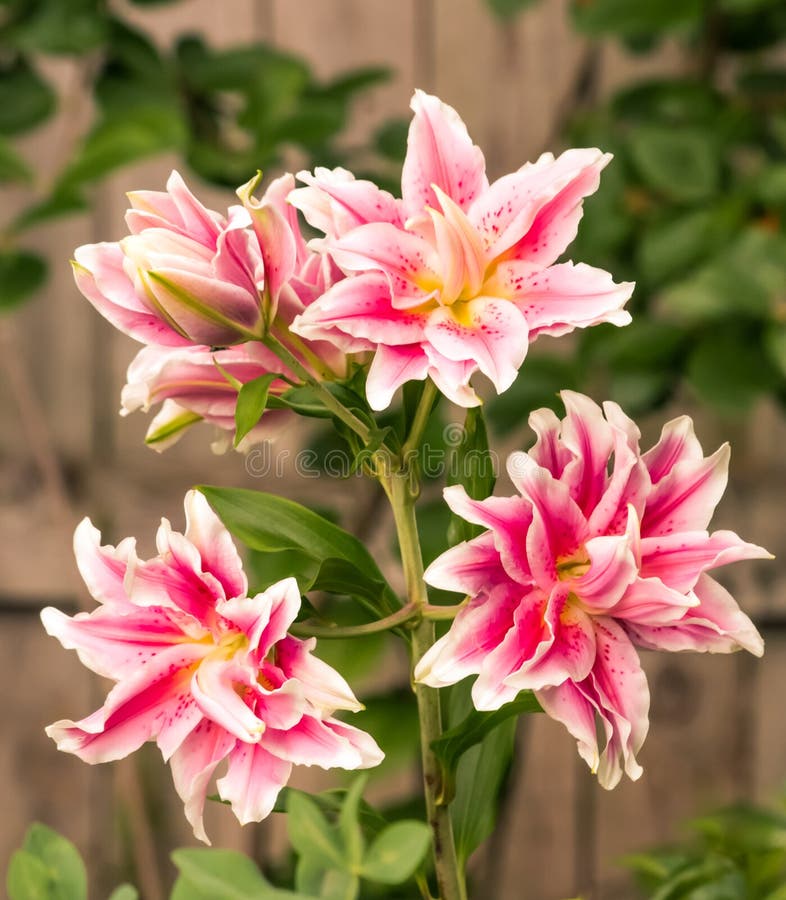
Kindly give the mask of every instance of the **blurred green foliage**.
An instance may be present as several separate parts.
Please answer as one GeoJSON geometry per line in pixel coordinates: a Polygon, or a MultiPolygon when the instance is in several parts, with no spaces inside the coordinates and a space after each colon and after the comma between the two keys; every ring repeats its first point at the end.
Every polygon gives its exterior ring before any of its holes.
{"type": "MultiPolygon", "coordinates": [[[[383,67],[358,68],[330,81],[319,81],[303,59],[254,41],[217,51],[198,35],[184,32],[168,48],[157,45],[153,37],[124,17],[121,6],[100,0],[1,0],[0,5],[0,182],[23,185],[30,202],[11,220],[0,224],[4,246],[0,257],[0,311],[14,307],[37,291],[47,276],[46,260],[18,246],[28,228],[55,217],[87,209],[94,185],[123,166],[162,152],[176,153],[196,175],[212,183],[233,187],[247,180],[258,169],[276,169],[287,149],[294,148],[307,166],[352,163],[355,153],[366,159],[365,148],[340,148],[338,140],[346,126],[352,100],[390,75],[383,67]],[[16,139],[44,125],[56,115],[76,116],[79,104],[92,102],[96,110],[92,124],[55,171],[35,171],[15,145],[16,139]],[[48,57],[69,57],[74,67],[74,96],[60,96],[44,73],[48,57]]],[[[391,150],[400,144],[400,129],[384,126],[373,139],[383,177],[391,150]]],[[[151,0],[133,0],[136,6],[152,5],[151,0]]]]}
{"type": "Polygon", "coordinates": [[[618,279],[638,282],[629,305],[635,322],[622,330],[603,325],[581,334],[571,358],[555,357],[548,340],[537,346],[513,389],[489,405],[490,422],[503,432],[523,422],[522,411],[541,404],[555,405],[557,389],[573,386],[621,402],[633,415],[658,408],[686,386],[692,395],[724,415],[743,415],[761,394],[786,402],[786,66],[775,55],[786,39],[786,4],[781,0],[649,0],[644,4],[621,0],[573,0],[572,11],[575,29],[592,43],[604,38],[617,40],[637,55],[657,52],[666,38],[681,45],[687,74],[652,78],[623,86],[609,98],[598,99],[597,72],[583,85],[579,105],[568,117],[565,137],[572,146],[598,146],[615,154],[596,195],[586,200],[584,220],[566,256],[606,268],[618,279]]]}
{"type": "Polygon", "coordinates": [[[698,819],[690,824],[695,837],[681,845],[646,852],[630,856],[624,862],[634,873],[644,895],[652,900],[784,900],[786,896],[786,816],[783,811],[749,806],[735,806],[698,819]]]}

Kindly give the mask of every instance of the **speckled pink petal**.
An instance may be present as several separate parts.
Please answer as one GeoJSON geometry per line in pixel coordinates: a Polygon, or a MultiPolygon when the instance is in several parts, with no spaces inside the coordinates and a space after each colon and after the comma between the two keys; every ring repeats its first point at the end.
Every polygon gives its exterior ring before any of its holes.
{"type": "Polygon", "coordinates": [[[272,811],[279,793],[289,780],[292,769],[292,764],[271,754],[259,745],[251,745],[237,742],[229,755],[229,765],[226,774],[216,782],[221,799],[230,803],[234,813],[241,825],[258,822],[267,817],[272,811]]]}
{"type": "Polygon", "coordinates": [[[523,317],[513,304],[484,297],[479,297],[461,304],[461,309],[440,307],[431,312],[425,328],[425,337],[440,354],[455,361],[472,361],[493,383],[498,393],[505,391],[515,380],[528,348],[527,326],[523,317]]]}
{"type": "Polygon", "coordinates": [[[685,459],[675,464],[667,475],[659,480],[648,497],[642,519],[642,537],[652,537],[672,534],[676,532],[705,530],[727,485],[730,448],[726,443],[713,455],[704,459],[695,460],[685,459]]]}
{"type": "Polygon", "coordinates": [[[378,346],[368,373],[366,388],[367,399],[373,410],[384,410],[389,406],[397,389],[409,380],[424,380],[429,372],[429,359],[420,344],[413,344],[401,346],[387,346],[383,344],[378,346]]]}
{"type": "Polygon", "coordinates": [[[203,721],[197,726],[173,755],[171,761],[171,765],[174,783],[178,794],[184,803],[186,817],[193,829],[195,837],[210,845],[203,823],[203,812],[206,799],[208,786],[218,765],[226,758],[237,743],[236,739],[221,728],[209,721],[203,721]]]}
{"type": "Polygon", "coordinates": [[[438,208],[432,185],[436,185],[465,211],[477,196],[487,189],[488,183],[485,173],[485,161],[481,150],[472,143],[465,125],[455,110],[436,97],[417,90],[410,104],[415,114],[409,129],[408,146],[402,174],[402,193],[405,218],[417,215],[427,206],[438,208]]]}

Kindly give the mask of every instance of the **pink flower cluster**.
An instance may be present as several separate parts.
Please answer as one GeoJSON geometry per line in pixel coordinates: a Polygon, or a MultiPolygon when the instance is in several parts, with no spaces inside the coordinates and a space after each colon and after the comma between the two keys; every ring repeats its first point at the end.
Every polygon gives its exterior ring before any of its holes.
{"type": "MultiPolygon", "coordinates": [[[[174,172],[164,192],[134,191],[126,220],[131,234],[119,242],[82,246],[76,251],[74,266],[78,288],[114,326],[149,346],[132,364],[123,403],[125,411],[165,403],[147,438],[160,449],[178,437],[183,427],[201,418],[231,431],[237,385],[269,371],[291,379],[292,373],[269,353],[246,346],[271,334],[307,368],[323,377],[343,377],[348,353],[364,364],[370,357],[366,391],[372,409],[386,409],[398,387],[408,380],[431,378],[447,397],[465,407],[480,402],[470,381],[480,371],[500,393],[513,383],[531,342],[541,334],[557,335],[602,322],[625,325],[631,318],[623,309],[634,285],[614,283],[608,273],[583,264],[556,263],[576,235],[584,198],[595,191],[610,156],[594,149],[570,150],[555,159],[550,153],[489,184],[484,158],[455,111],[435,97],[417,91],[399,199],[342,169],[298,173],[303,188],[288,174],[273,182],[259,201],[252,196],[256,178],[237,191],[243,204],[230,207],[226,217],[203,206],[174,172]],[[325,236],[305,245],[296,211],[325,236]]],[[[288,382],[274,381],[273,391],[283,392],[288,382]]]]}
{"type": "Polygon", "coordinates": [[[164,519],[157,535],[158,556],[140,561],[131,537],[114,547],[100,545],[100,535],[87,519],[75,530],[75,552],[80,572],[93,597],[101,604],[95,611],[70,617],[51,607],[42,612],[44,627],[68,649],[76,649],[85,666],[116,682],[101,708],[80,721],[61,720],[46,728],[58,747],[92,764],[120,759],[153,738],[172,767],[174,782],[196,836],[209,844],[202,819],[208,786],[217,768],[226,761],[226,772],[215,785],[242,824],[266,818],[295,765],[353,769],[376,766],[384,756],[371,736],[333,717],[336,710],[356,711],[362,708],[344,679],[332,668],[312,655],[315,639],[301,640],[286,633],[302,603],[294,578],[278,582],[262,593],[248,597],[248,584],[232,539],[199,492],[191,491],[185,501],[187,524],[185,534],[176,533],[164,519]]]}
{"type": "Polygon", "coordinates": [[[447,488],[444,496],[454,513],[489,530],[447,551],[430,566],[425,576],[430,585],[470,595],[447,634],[424,655],[414,673],[419,681],[439,688],[477,674],[471,696],[480,710],[496,709],[523,690],[533,690],[547,714],[563,723],[578,741],[579,752],[607,789],[617,784],[624,772],[634,780],[642,773],[636,758],[648,730],[649,691],[636,648],[728,652],[741,647],[758,656],[763,652],[762,638],[725,589],[706,572],[729,562],[770,556],[763,548],[746,543],[731,531],[706,531],[727,482],[728,446],[705,458],[688,416],[667,423],[656,446],[642,454],[637,427],[614,402],[599,406],[580,393],[562,392],[567,416],[561,421],[548,409],[536,411],[529,419],[538,439],[529,453],[515,453],[508,459],[508,473],[519,495],[473,501],[459,485],[447,488]]]}

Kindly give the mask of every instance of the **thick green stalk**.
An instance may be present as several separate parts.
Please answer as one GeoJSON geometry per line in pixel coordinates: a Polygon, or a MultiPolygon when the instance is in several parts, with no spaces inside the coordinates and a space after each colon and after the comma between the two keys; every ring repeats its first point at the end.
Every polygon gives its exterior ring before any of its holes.
{"type": "MultiPolygon", "coordinates": [[[[423,775],[428,823],[432,831],[433,851],[440,900],[466,900],[466,890],[457,860],[449,808],[437,802],[442,792],[442,776],[439,764],[431,749],[431,743],[442,734],[439,690],[414,683],[419,715],[423,775]]],[[[392,506],[405,575],[408,604],[420,609],[427,607],[427,593],[423,577],[423,565],[415,513],[415,503],[417,492],[413,487],[411,474],[405,470],[382,480],[392,506]]],[[[412,629],[411,650],[413,666],[433,644],[435,639],[434,622],[424,618],[412,629]]]]}

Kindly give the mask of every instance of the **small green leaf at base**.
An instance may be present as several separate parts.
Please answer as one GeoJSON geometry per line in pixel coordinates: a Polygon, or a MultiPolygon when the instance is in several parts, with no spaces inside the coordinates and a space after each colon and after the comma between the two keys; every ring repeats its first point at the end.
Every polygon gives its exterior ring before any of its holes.
{"type": "Polygon", "coordinates": [[[425,823],[414,820],[405,820],[393,824],[387,827],[378,835],[365,854],[360,871],[361,876],[371,881],[386,884],[399,884],[407,880],[414,874],[428,851],[431,840],[430,830],[425,823]]]}
{"type": "Polygon", "coordinates": [[[238,394],[235,413],[235,424],[236,428],[234,442],[236,448],[242,440],[259,422],[267,406],[270,385],[275,379],[281,377],[276,373],[267,373],[244,384],[238,394]]]}

